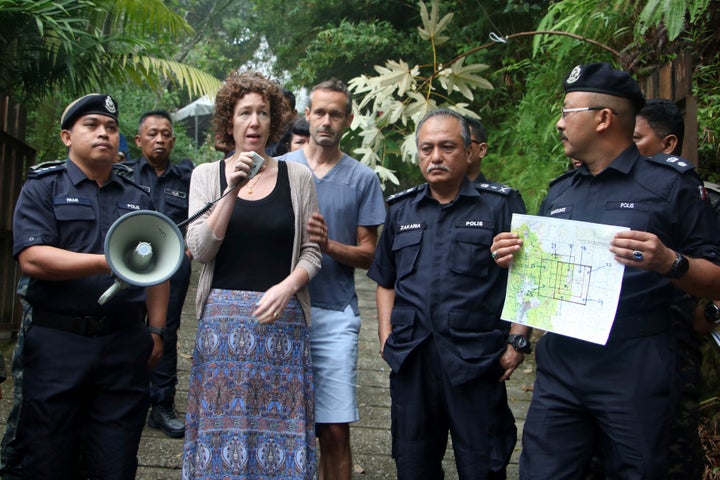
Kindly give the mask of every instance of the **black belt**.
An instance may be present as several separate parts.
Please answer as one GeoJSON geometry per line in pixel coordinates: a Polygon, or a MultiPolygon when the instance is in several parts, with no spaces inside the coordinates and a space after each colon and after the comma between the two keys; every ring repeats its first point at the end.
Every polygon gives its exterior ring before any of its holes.
{"type": "Polygon", "coordinates": [[[635,338],[655,335],[664,332],[669,331],[671,324],[672,317],[670,307],[664,309],[646,313],[641,315],[620,317],[616,318],[611,330],[608,341],[635,338]]]}
{"type": "Polygon", "coordinates": [[[69,315],[52,312],[40,309],[33,309],[31,324],[65,331],[79,335],[89,337],[106,335],[135,326],[142,321],[144,315],[141,309],[136,310],[121,314],[105,315],[69,315]]]}

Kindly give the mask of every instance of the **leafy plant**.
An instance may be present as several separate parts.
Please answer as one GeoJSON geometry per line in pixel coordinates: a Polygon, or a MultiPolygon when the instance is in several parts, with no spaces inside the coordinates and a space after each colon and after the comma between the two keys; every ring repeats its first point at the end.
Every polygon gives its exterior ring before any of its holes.
{"type": "Polygon", "coordinates": [[[166,58],[147,55],[153,44],[153,36],[159,32],[176,38],[192,31],[187,22],[167,8],[161,0],[1,0],[0,6],[0,91],[28,101],[38,101],[51,92],[64,91],[75,97],[121,80],[158,88],[164,80],[196,93],[203,93],[219,89],[219,80],[195,68],[166,58]]]}
{"type": "Polygon", "coordinates": [[[488,69],[488,65],[473,63],[465,64],[466,55],[461,55],[447,63],[442,63],[438,60],[437,47],[448,41],[449,37],[443,34],[455,15],[451,12],[440,18],[438,0],[432,0],[430,11],[424,2],[419,2],[421,26],[417,29],[421,39],[428,43],[432,61],[428,64],[411,66],[403,60],[388,60],[384,66],[375,66],[376,76],[361,75],[350,80],[349,86],[358,98],[350,135],[360,141],[354,152],[362,162],[372,167],[378,174],[383,183],[387,181],[397,185],[400,181],[389,166],[392,160],[413,161],[416,151],[414,134],[415,126],[426,113],[438,107],[447,107],[465,115],[477,117],[474,112],[466,108],[474,98],[474,89],[493,89],[492,84],[480,74],[488,69]]]}

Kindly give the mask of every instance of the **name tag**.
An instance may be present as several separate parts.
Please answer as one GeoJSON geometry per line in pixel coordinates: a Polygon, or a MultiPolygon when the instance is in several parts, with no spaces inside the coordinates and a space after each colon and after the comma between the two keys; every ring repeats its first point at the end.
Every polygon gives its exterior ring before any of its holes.
{"type": "Polygon", "coordinates": [[[53,198],[53,205],[86,205],[88,206],[92,204],[90,199],[84,197],[70,196],[57,196],[53,198]]]}
{"type": "Polygon", "coordinates": [[[564,206],[552,210],[550,211],[549,216],[553,216],[561,214],[568,213],[572,211],[572,207],[568,206],[564,206]]]}
{"type": "Polygon", "coordinates": [[[165,194],[168,195],[179,198],[187,198],[187,193],[185,192],[174,190],[169,188],[165,188],[164,191],[165,194]]]}
{"type": "Polygon", "coordinates": [[[425,227],[423,223],[410,223],[408,224],[400,224],[397,228],[398,232],[402,232],[416,230],[421,230],[425,227]]]}

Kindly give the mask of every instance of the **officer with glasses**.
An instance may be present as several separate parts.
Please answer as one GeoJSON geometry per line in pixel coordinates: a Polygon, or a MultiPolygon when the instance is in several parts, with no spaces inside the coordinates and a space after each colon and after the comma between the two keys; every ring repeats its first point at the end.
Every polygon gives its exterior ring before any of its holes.
{"type": "MultiPolygon", "coordinates": [[[[667,477],[668,425],[673,414],[671,394],[676,359],[670,313],[674,286],[694,295],[714,298],[720,289],[720,242],[714,233],[717,224],[699,178],[690,162],[671,156],[642,157],[632,140],[636,114],[646,102],[638,84],[627,72],[613,69],[607,62],[576,66],[564,80],[565,96],[562,115],[556,124],[566,156],[580,161],[583,165],[553,180],[539,213],[544,216],[630,227],[612,239],[610,250],[625,268],[621,292],[611,333],[605,346],[553,333],[546,334],[536,346],[537,373],[533,396],[524,427],[520,471],[520,479],[582,479],[587,472],[597,442],[602,452],[607,478],[642,479],[667,477]]],[[[497,235],[491,247],[500,266],[510,266],[513,255],[523,247],[517,236],[508,232],[497,235]]]]}

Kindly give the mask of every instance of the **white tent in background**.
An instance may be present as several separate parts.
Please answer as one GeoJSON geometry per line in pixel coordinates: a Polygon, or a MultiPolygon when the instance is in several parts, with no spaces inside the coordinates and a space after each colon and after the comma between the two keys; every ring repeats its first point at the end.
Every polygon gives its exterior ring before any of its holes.
{"type": "Polygon", "coordinates": [[[209,128],[211,119],[214,112],[214,99],[207,94],[180,109],[171,115],[175,123],[181,122],[185,124],[189,135],[194,138],[196,149],[200,144],[201,133],[209,128]]]}

